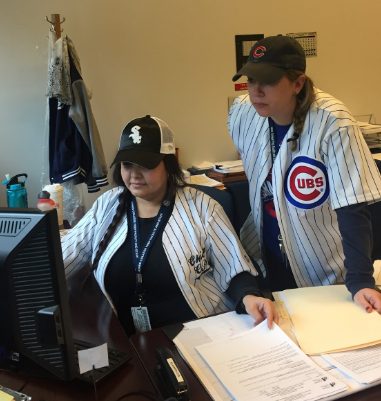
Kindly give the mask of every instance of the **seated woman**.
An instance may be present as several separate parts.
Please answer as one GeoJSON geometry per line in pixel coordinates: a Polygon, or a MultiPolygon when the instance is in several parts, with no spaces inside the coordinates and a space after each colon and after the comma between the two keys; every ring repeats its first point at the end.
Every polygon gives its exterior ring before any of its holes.
{"type": "Polygon", "coordinates": [[[258,273],[243,249],[228,218],[220,205],[201,191],[185,185],[175,151],[173,133],[163,121],[154,117],[146,116],[129,121],[121,135],[119,149],[114,161],[114,181],[118,186],[102,195],[74,229],[61,239],[66,276],[70,276],[91,261],[95,277],[118,317],[127,335],[147,330],[235,309],[239,313],[250,313],[258,324],[267,317],[269,327],[279,319],[271,301],[261,297],[255,277],[258,273]]]}

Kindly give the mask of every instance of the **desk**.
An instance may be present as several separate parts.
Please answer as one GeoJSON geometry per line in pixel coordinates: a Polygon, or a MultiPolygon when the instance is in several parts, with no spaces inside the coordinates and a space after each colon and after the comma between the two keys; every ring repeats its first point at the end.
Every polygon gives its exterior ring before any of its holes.
{"type": "Polygon", "coordinates": [[[130,337],[130,340],[146,371],[157,391],[163,398],[170,397],[155,371],[156,360],[155,353],[156,348],[163,346],[167,346],[173,353],[175,359],[186,379],[189,386],[189,396],[192,401],[210,401],[211,398],[195,375],[182,358],[177,351],[172,341],[171,342],[161,329],[156,329],[141,334],[137,334],[130,337]]]}
{"type": "MultiPolygon", "coordinates": [[[[73,333],[75,338],[97,344],[108,343],[109,347],[123,351],[132,355],[132,359],[127,363],[105,378],[97,384],[97,392],[99,401],[114,401],[120,396],[130,391],[139,390],[149,391],[155,393],[154,389],[139,360],[111,308],[92,276],[83,298],[79,296],[78,286],[72,287],[70,299],[70,306],[72,317],[73,333]]],[[[18,391],[26,381],[27,385],[21,390],[33,398],[33,401],[43,400],[48,401],[95,401],[93,385],[76,380],[70,382],[32,377],[27,378],[25,375],[0,372],[0,384],[18,391]]],[[[136,395],[130,399],[138,401],[147,401],[146,397],[136,395]]]]}
{"type": "MultiPolygon", "coordinates": [[[[156,362],[155,353],[156,348],[160,346],[167,346],[173,352],[175,359],[188,382],[189,388],[189,394],[192,401],[210,401],[212,400],[202,385],[185,362],[177,351],[175,346],[167,337],[161,329],[156,329],[149,332],[134,335],[130,338],[131,342],[155,388],[164,397],[168,397],[166,390],[159,379],[155,371],[155,366],[156,362]]],[[[343,401],[381,401],[381,384],[357,393],[352,394],[346,397],[342,397],[343,401]]]]}

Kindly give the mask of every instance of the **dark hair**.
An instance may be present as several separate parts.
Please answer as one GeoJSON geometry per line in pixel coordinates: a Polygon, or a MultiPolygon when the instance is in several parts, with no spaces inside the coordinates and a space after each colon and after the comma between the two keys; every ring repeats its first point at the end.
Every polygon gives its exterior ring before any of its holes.
{"type": "MultiPolygon", "coordinates": [[[[127,208],[130,192],[126,187],[123,181],[121,173],[121,163],[117,163],[114,167],[113,174],[113,182],[120,187],[125,187],[119,196],[119,203],[113,219],[108,228],[106,233],[100,243],[90,271],[81,285],[84,285],[91,273],[95,271],[97,268],[100,258],[106,249],[117,227],[124,216],[127,212],[127,208]]],[[[174,196],[177,188],[183,187],[187,185],[184,180],[182,170],[177,158],[173,153],[165,156],[163,160],[166,171],[168,175],[168,184],[166,196],[166,199],[171,200],[174,196]]]]}
{"type": "MultiPolygon", "coordinates": [[[[306,75],[306,80],[301,91],[296,95],[296,107],[294,113],[293,121],[294,125],[294,132],[298,134],[294,136],[295,140],[291,141],[291,151],[295,151],[297,148],[297,139],[302,133],[306,116],[311,106],[314,102],[316,98],[314,89],[314,85],[312,79],[306,75]]],[[[299,71],[290,69],[286,72],[285,76],[292,82],[295,82],[300,75],[305,75],[304,72],[299,71]]]]}
{"type": "MultiPolygon", "coordinates": [[[[170,154],[165,156],[163,160],[166,171],[168,175],[168,186],[166,198],[172,198],[174,195],[177,188],[186,186],[183,176],[182,170],[177,158],[174,154],[170,154]]],[[[117,186],[124,187],[125,185],[122,178],[121,173],[121,163],[117,163],[114,168],[113,173],[113,181],[117,186]]]]}

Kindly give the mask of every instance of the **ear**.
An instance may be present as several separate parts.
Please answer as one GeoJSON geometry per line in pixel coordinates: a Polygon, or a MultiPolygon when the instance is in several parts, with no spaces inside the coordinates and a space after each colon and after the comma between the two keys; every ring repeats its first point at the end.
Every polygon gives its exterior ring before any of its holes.
{"type": "Polygon", "coordinates": [[[306,75],[303,74],[299,76],[294,83],[295,87],[295,91],[298,93],[302,90],[306,80],[306,75]]]}

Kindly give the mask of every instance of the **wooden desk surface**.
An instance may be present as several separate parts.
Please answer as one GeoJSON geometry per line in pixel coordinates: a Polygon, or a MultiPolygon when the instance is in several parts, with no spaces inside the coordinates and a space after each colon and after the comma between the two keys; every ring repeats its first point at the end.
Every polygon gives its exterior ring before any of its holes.
{"type": "MultiPolygon", "coordinates": [[[[177,351],[175,345],[167,337],[161,329],[156,329],[149,332],[134,335],[130,338],[131,342],[140,358],[157,391],[163,397],[168,397],[167,391],[159,379],[155,371],[155,366],[156,362],[155,353],[156,348],[162,346],[166,346],[172,351],[176,361],[185,377],[188,382],[189,388],[189,395],[191,400],[204,401],[211,401],[212,399],[192,371],[185,362],[177,351]]],[[[356,393],[340,398],[344,401],[381,401],[381,384],[356,393]]]]}
{"type": "Polygon", "coordinates": [[[130,340],[136,352],[139,356],[149,376],[157,391],[164,398],[170,397],[166,389],[155,372],[155,366],[157,362],[155,355],[156,348],[163,346],[168,347],[172,352],[177,363],[185,377],[188,383],[189,389],[188,395],[192,401],[210,401],[211,398],[193,372],[188,366],[177,351],[177,350],[172,341],[171,342],[161,329],[156,329],[151,331],[131,336],[130,340]]]}
{"type": "MultiPolygon", "coordinates": [[[[97,393],[99,401],[114,401],[123,394],[136,390],[155,392],[150,380],[146,373],[129,340],[126,336],[106,299],[104,297],[95,280],[91,279],[82,299],[77,288],[73,289],[70,299],[70,305],[74,338],[100,345],[107,341],[109,347],[131,354],[132,358],[129,362],[112,373],[97,384],[97,393]]],[[[93,385],[77,380],[69,382],[33,377],[27,377],[21,374],[13,374],[6,372],[0,372],[0,384],[18,391],[26,381],[27,383],[21,391],[32,397],[33,401],[95,401],[93,385]]],[[[148,399],[137,395],[129,399],[139,401],[148,399]]]]}

